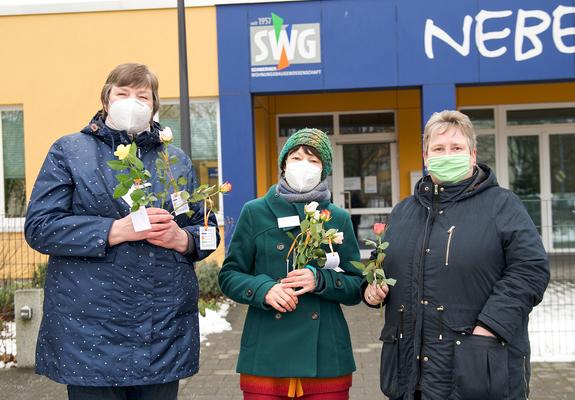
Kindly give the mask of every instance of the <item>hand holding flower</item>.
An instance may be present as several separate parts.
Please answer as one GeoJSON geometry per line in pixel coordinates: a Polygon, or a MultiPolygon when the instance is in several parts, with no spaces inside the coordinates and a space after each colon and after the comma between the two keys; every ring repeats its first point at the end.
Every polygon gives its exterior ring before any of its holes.
{"type": "Polygon", "coordinates": [[[264,299],[265,303],[273,308],[278,311],[284,313],[290,311],[290,312],[295,310],[298,302],[298,299],[293,289],[285,287],[285,285],[281,284],[276,284],[267,292],[264,299]]]}
{"type": "MultiPolygon", "coordinates": [[[[383,269],[383,262],[385,258],[385,251],[390,243],[382,241],[382,238],[385,233],[386,224],[378,223],[373,226],[373,232],[377,237],[377,242],[370,240],[366,240],[365,243],[370,246],[375,248],[375,252],[376,256],[374,260],[370,260],[364,265],[363,263],[356,261],[351,262],[353,266],[362,271],[365,278],[369,284],[375,283],[378,286],[383,288],[384,284],[387,288],[387,285],[394,286],[397,280],[391,278],[387,278],[383,269]]],[[[381,303],[387,294],[377,293],[369,293],[373,296],[368,303],[372,304],[370,301],[374,298],[382,300],[377,303],[381,303]]]]}
{"type": "Polygon", "coordinates": [[[293,270],[288,273],[287,277],[282,279],[281,282],[285,287],[294,288],[296,297],[305,293],[312,292],[316,287],[316,280],[313,272],[308,268],[302,268],[304,269],[293,270]]]}

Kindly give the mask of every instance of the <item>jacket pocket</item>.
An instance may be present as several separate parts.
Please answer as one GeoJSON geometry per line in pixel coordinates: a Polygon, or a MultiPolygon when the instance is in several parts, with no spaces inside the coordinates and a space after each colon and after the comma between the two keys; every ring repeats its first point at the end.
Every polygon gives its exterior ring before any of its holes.
{"type": "Polygon", "coordinates": [[[399,385],[399,371],[400,363],[398,327],[396,326],[385,325],[379,339],[383,341],[380,370],[380,386],[383,393],[390,398],[399,398],[403,393],[399,385]]]}
{"type": "Polygon", "coordinates": [[[505,400],[509,398],[508,375],[508,351],[506,346],[496,338],[477,335],[464,335],[454,340],[453,372],[453,389],[449,400],[505,400]]]}

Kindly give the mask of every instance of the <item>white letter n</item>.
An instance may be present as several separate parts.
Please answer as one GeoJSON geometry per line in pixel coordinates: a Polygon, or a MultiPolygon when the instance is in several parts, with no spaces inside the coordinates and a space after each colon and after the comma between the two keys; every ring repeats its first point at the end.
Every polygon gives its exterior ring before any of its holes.
{"type": "Polygon", "coordinates": [[[460,45],[443,30],[434,24],[433,20],[429,19],[426,20],[424,39],[425,49],[426,56],[430,59],[434,59],[433,44],[433,38],[434,36],[443,41],[454,49],[463,56],[469,55],[470,47],[470,32],[473,19],[470,15],[466,15],[463,24],[463,43],[460,45]]]}

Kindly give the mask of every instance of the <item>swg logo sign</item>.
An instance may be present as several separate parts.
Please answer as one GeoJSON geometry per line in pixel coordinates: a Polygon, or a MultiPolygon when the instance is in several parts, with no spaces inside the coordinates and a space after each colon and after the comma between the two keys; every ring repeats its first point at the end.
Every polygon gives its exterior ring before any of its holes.
{"type": "Polygon", "coordinates": [[[272,12],[271,17],[260,18],[250,25],[251,63],[252,67],[257,66],[275,66],[276,71],[282,70],[293,64],[302,64],[321,63],[320,23],[292,24],[284,24],[284,19],[272,12]]]}

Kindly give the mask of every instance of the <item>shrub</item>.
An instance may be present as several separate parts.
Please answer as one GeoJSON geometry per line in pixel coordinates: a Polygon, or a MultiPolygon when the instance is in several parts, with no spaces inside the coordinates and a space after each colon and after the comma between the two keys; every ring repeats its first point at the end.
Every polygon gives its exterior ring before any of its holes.
{"type": "Polygon", "coordinates": [[[32,279],[32,286],[38,288],[45,288],[47,269],[47,263],[42,263],[37,265],[37,267],[33,274],[32,279]]]}
{"type": "Polygon", "coordinates": [[[5,321],[10,321],[14,319],[14,291],[9,288],[10,287],[4,286],[0,286],[0,321],[4,320],[5,321]]]}
{"type": "Polygon", "coordinates": [[[204,317],[205,317],[206,313],[206,309],[210,309],[214,311],[217,311],[218,307],[217,300],[214,298],[207,300],[200,298],[198,302],[198,309],[200,314],[204,317]]]}
{"type": "Polygon", "coordinates": [[[205,263],[198,263],[195,270],[199,284],[200,298],[207,300],[214,299],[222,296],[222,293],[218,283],[218,275],[220,268],[216,261],[205,263]]]}

